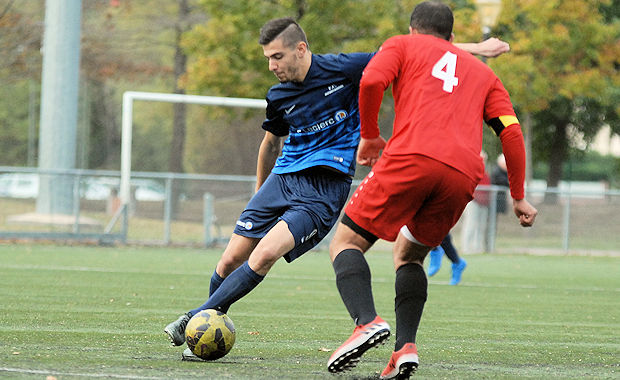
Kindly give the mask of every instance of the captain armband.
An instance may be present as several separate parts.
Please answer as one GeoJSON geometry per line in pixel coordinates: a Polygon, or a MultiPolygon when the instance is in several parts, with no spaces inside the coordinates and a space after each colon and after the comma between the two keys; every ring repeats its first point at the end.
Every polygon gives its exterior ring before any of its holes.
{"type": "Polygon", "coordinates": [[[509,115],[505,115],[490,119],[486,122],[493,130],[498,137],[504,129],[509,126],[513,124],[520,124],[516,116],[509,115]]]}

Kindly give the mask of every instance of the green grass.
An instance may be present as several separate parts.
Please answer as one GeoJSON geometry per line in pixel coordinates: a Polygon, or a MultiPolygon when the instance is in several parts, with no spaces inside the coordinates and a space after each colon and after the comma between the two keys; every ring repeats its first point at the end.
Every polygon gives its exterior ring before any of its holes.
{"type": "MultiPolygon", "coordinates": [[[[389,358],[394,338],[382,347],[367,352],[356,369],[343,375],[329,375],[325,365],[331,351],[338,347],[350,334],[354,326],[339,297],[327,253],[311,252],[292,264],[278,263],[257,289],[232,307],[229,314],[237,328],[237,342],[230,354],[215,362],[193,363],[179,361],[182,348],[171,348],[161,329],[181,313],[204,302],[209,279],[220,252],[216,250],[34,245],[1,245],[0,254],[0,377],[42,379],[49,375],[58,379],[97,378],[163,379],[176,378],[245,379],[376,379],[389,358]]],[[[469,264],[461,286],[447,286],[450,272],[449,261],[430,282],[428,299],[418,336],[421,363],[417,378],[478,379],[620,378],[620,258],[606,257],[499,255],[466,256],[469,264]]],[[[375,251],[367,255],[372,272],[377,311],[394,327],[393,300],[393,273],[390,253],[375,251]]]]}

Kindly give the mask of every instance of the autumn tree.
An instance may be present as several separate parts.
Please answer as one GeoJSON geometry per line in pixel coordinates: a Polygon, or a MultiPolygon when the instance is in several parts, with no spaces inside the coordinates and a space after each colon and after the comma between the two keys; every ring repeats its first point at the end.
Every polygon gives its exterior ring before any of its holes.
{"type": "MultiPolygon", "coordinates": [[[[278,17],[292,17],[298,21],[307,34],[311,51],[316,54],[363,51],[376,51],[384,40],[393,35],[407,33],[411,11],[419,1],[399,1],[367,0],[357,1],[325,0],[297,0],[249,1],[239,0],[202,0],[201,5],[205,13],[210,16],[205,23],[197,25],[184,37],[183,44],[189,56],[188,74],[185,81],[188,89],[206,95],[263,98],[269,88],[278,82],[270,71],[258,41],[260,27],[270,19],[278,17]]],[[[222,112],[214,111],[216,116],[198,127],[203,131],[191,130],[189,142],[190,165],[195,171],[224,172],[242,169],[244,174],[253,174],[255,170],[256,151],[263,132],[260,128],[261,118],[252,113],[252,119],[245,122],[239,111],[222,112]],[[233,159],[243,157],[238,162],[233,159]]],[[[456,26],[457,41],[469,41],[481,39],[480,26],[472,3],[464,0],[451,2],[455,9],[456,26]]],[[[391,130],[390,117],[382,118],[386,122],[382,129],[391,130]]]]}
{"type": "MultiPolygon", "coordinates": [[[[206,19],[203,13],[194,11],[197,0],[177,0],[165,3],[155,0],[133,1],[88,0],[82,2],[82,35],[80,67],[80,121],[78,125],[78,167],[119,169],[121,97],[124,90],[140,90],[183,93],[179,80],[185,73],[185,53],[179,46],[181,35],[195,23],[206,19]]],[[[3,149],[2,165],[25,165],[29,140],[36,140],[36,130],[31,133],[32,125],[38,123],[39,92],[41,71],[41,48],[45,1],[3,0],[0,4],[0,48],[3,58],[0,64],[1,95],[0,110],[0,145],[3,149]]],[[[159,171],[183,171],[185,128],[184,107],[176,105],[170,114],[171,105],[155,104],[147,114],[136,116],[137,129],[134,149],[135,169],[159,171]]]]}
{"type": "MultiPolygon", "coordinates": [[[[118,168],[120,140],[120,96],[124,90],[134,90],[138,89],[163,92],[185,93],[180,80],[185,73],[187,56],[180,46],[181,37],[193,24],[204,20],[204,14],[195,11],[196,0],[177,0],[164,3],[152,0],[138,2],[123,0],[112,2],[105,0],[84,2],[82,68],[87,73],[88,89],[92,102],[92,145],[97,148],[90,153],[90,167],[118,168]]],[[[148,129],[135,131],[138,137],[145,137],[136,141],[135,156],[138,170],[183,172],[186,120],[186,107],[182,104],[173,104],[171,116],[163,111],[168,105],[151,105],[155,111],[136,118],[140,128],[148,129]],[[169,118],[170,123],[161,123],[163,118],[169,118]]]]}
{"type": "Polygon", "coordinates": [[[14,0],[0,1],[0,50],[2,58],[0,62],[0,146],[2,153],[0,159],[0,165],[34,165],[34,159],[37,145],[36,136],[37,112],[39,101],[39,86],[41,71],[41,56],[40,52],[43,27],[43,10],[39,5],[34,3],[26,4],[22,1],[14,0]]]}
{"type": "MultiPolygon", "coordinates": [[[[549,166],[547,181],[548,187],[557,187],[562,177],[563,166],[568,161],[577,141],[590,142],[602,126],[609,125],[614,133],[620,134],[619,114],[620,94],[619,90],[620,80],[618,69],[620,62],[620,25],[617,12],[613,17],[609,7],[617,7],[618,1],[602,0],[505,0],[499,27],[495,29],[511,43],[511,53],[497,59],[492,65],[511,93],[513,102],[521,113],[531,115],[533,139],[534,160],[547,162],[549,166]]],[[[553,196],[547,199],[553,201],[553,196]]]]}

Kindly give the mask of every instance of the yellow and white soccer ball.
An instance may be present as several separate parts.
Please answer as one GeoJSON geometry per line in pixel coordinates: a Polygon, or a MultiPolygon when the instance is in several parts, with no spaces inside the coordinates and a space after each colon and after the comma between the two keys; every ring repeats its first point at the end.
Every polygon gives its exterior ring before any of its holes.
{"type": "Polygon", "coordinates": [[[226,314],[216,310],[208,309],[200,312],[193,316],[188,323],[185,331],[187,344],[191,351],[197,356],[205,360],[216,360],[226,355],[232,348],[235,342],[236,336],[234,325],[232,321],[226,314]]]}

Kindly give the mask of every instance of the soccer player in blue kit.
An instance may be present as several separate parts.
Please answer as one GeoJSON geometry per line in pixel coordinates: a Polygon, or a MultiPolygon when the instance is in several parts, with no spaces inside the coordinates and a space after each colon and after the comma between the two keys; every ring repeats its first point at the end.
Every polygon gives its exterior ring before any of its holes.
{"type": "MultiPolygon", "coordinates": [[[[268,91],[266,117],[261,127],[266,131],[258,152],[256,192],[237,221],[234,231],[211,277],[208,300],[202,305],[182,315],[164,328],[173,345],[179,346],[185,343],[185,328],[190,318],[201,310],[216,309],[226,313],[232,304],[247,294],[261,282],[275,262],[282,257],[290,263],[318,244],[336,223],[347,199],[355,169],[355,155],[360,136],[358,102],[359,83],[364,68],[375,53],[328,54],[324,55],[311,54],[304,30],[291,18],[278,18],[268,22],[261,28],[259,41],[270,68],[280,82],[268,91]]],[[[493,56],[508,50],[507,44],[495,39],[476,44],[461,44],[475,53],[493,56]]],[[[194,360],[195,356],[187,348],[183,354],[184,359],[194,360]]]]}

